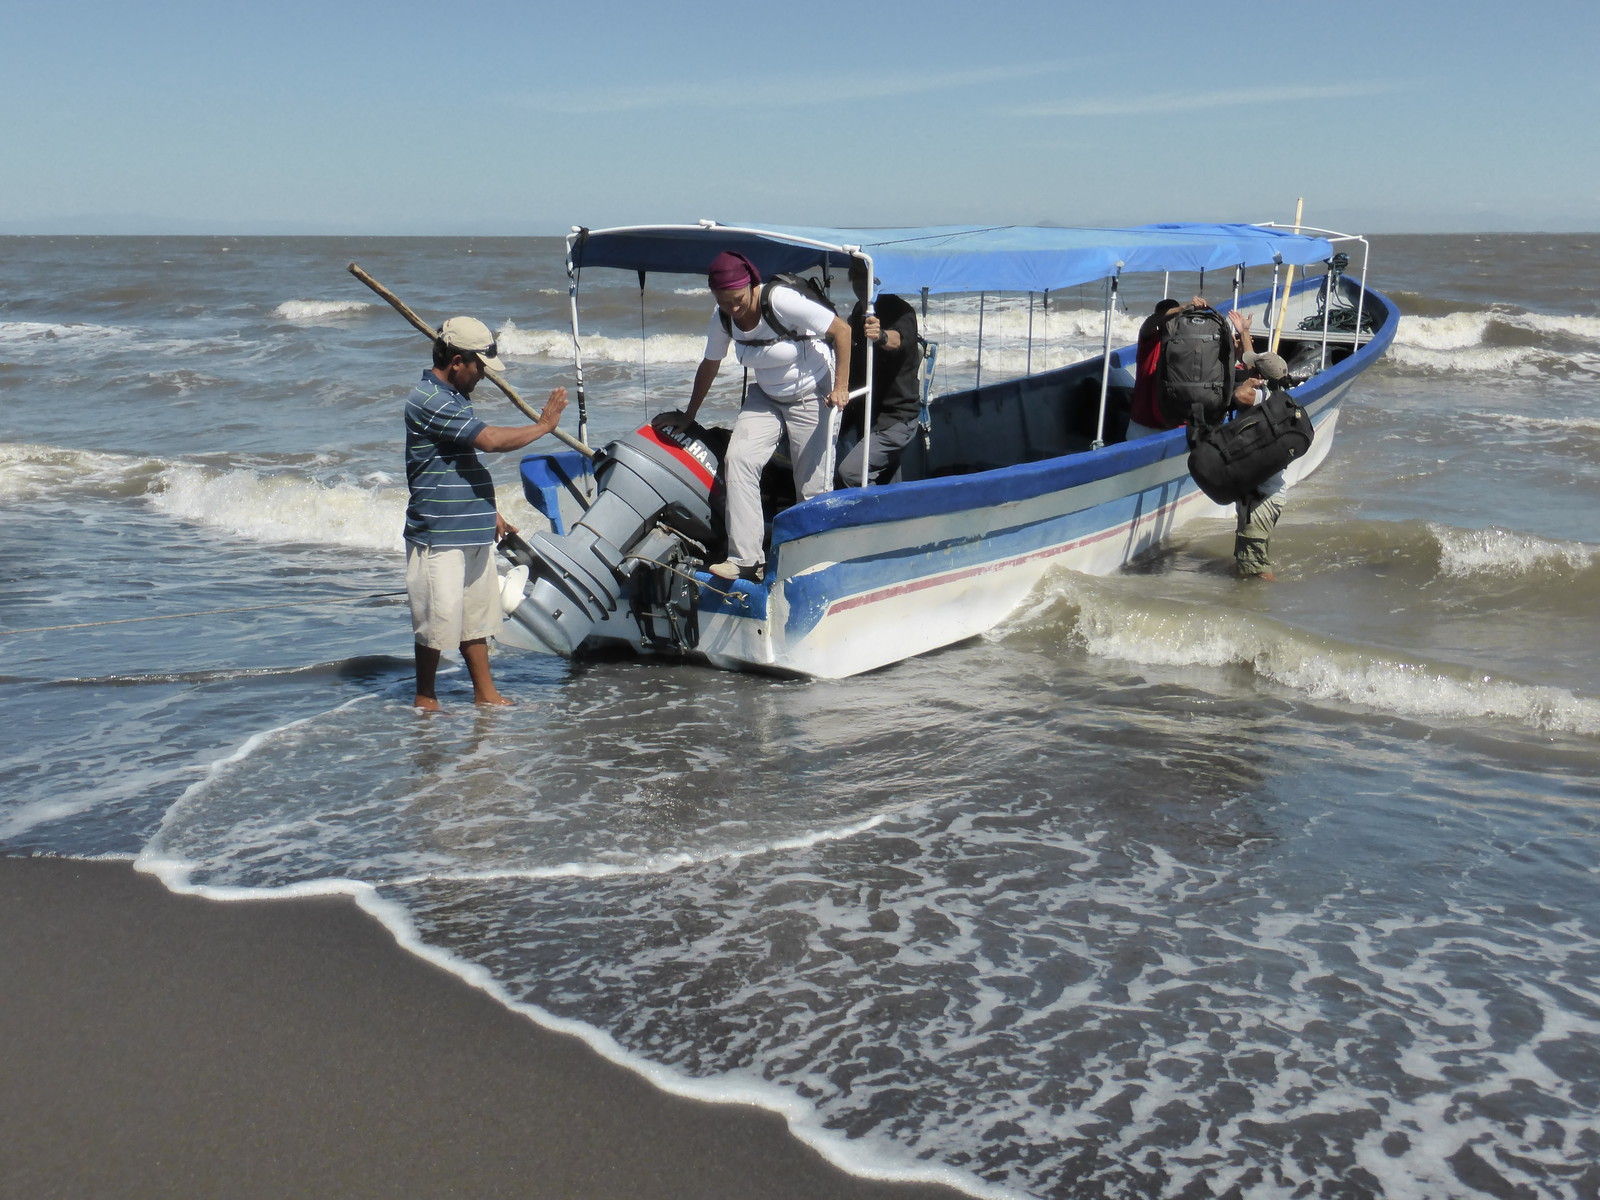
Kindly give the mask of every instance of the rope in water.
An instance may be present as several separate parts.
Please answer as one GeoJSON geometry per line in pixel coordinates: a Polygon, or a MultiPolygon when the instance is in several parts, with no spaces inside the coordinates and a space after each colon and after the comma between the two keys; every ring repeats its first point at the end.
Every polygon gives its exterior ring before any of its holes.
{"type": "Polygon", "coordinates": [[[39,632],[53,632],[150,621],[197,618],[207,616],[254,612],[285,608],[360,602],[407,594],[402,591],[369,594],[365,596],[300,601],[266,605],[209,610],[189,613],[166,614],[20,629],[0,630],[0,637],[39,632]]]}

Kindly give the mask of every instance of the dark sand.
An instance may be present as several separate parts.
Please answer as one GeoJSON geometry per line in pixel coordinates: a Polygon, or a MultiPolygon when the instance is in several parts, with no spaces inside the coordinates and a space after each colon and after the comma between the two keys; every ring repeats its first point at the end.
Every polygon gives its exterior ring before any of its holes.
{"type": "Polygon", "coordinates": [[[455,978],[399,949],[384,929],[343,898],[222,903],[175,895],[125,864],[0,857],[0,1196],[23,1198],[447,1197],[956,1200],[960,1193],[936,1186],[871,1183],[840,1172],[789,1135],[780,1118],[749,1107],[704,1104],[668,1096],[570,1038],[543,1030],[455,978]]]}

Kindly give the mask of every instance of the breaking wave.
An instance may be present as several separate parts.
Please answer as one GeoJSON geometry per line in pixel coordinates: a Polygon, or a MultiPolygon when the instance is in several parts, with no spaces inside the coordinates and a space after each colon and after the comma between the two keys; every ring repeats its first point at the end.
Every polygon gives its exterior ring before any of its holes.
{"type": "MultiPolygon", "coordinates": [[[[582,337],[582,351],[586,363],[604,362],[626,364],[650,363],[671,364],[699,363],[703,356],[706,338],[702,335],[654,334],[645,339],[643,351],[638,337],[612,337],[595,334],[582,337]]],[[[542,357],[562,361],[571,360],[572,340],[569,330],[522,330],[508,320],[496,333],[502,354],[514,358],[542,357]]]]}
{"type": "Polygon", "coordinates": [[[379,307],[373,303],[350,301],[290,300],[282,303],[272,310],[271,315],[286,320],[311,322],[332,317],[345,317],[360,314],[379,307]]]}
{"type": "Polygon", "coordinates": [[[388,550],[399,550],[407,492],[401,487],[370,487],[341,483],[322,483],[289,473],[265,474],[250,470],[220,471],[181,463],[167,467],[160,475],[151,501],[158,511],[251,541],[268,542],[309,542],[388,550]]]}
{"type": "Polygon", "coordinates": [[[144,492],[159,473],[163,465],[161,460],[131,455],[67,449],[45,445],[18,443],[0,445],[0,500],[15,503],[65,494],[99,493],[109,495],[136,495],[144,492]]]}
{"type": "Polygon", "coordinates": [[[62,323],[11,322],[0,324],[0,345],[24,345],[42,343],[49,344],[63,341],[90,342],[125,341],[134,336],[134,331],[125,328],[73,322],[62,323]]]}
{"type": "Polygon", "coordinates": [[[1244,668],[1263,680],[1319,701],[1349,704],[1418,720],[1503,720],[1544,732],[1600,735],[1600,701],[1562,688],[1524,684],[1459,666],[1392,654],[1306,632],[1267,617],[1233,609],[1225,611],[1151,599],[1131,601],[1126,594],[1079,578],[1060,580],[1032,608],[1016,615],[997,635],[1044,620],[1067,629],[1067,638],[1091,655],[1161,668],[1244,668]],[[1069,615],[1058,615],[1061,604],[1072,607],[1069,615]]]}
{"type": "Polygon", "coordinates": [[[1449,577],[1464,578],[1480,575],[1513,576],[1554,569],[1580,572],[1595,567],[1600,549],[1582,543],[1556,540],[1499,528],[1462,530],[1431,523],[1427,526],[1439,545],[1441,574],[1449,577]]]}
{"type": "Polygon", "coordinates": [[[1564,316],[1496,309],[1474,312],[1455,312],[1440,316],[1402,316],[1388,359],[1401,367],[1437,373],[1475,373],[1528,374],[1538,371],[1600,371],[1600,318],[1576,315],[1564,316]]]}

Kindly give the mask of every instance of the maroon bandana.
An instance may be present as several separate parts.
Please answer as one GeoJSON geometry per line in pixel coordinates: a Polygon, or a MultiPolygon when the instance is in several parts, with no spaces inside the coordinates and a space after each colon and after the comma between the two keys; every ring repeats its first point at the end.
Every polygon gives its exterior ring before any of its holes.
{"type": "Polygon", "coordinates": [[[760,273],[751,261],[737,252],[724,251],[713,260],[708,269],[708,284],[713,291],[731,290],[759,285],[761,281],[760,273]]]}

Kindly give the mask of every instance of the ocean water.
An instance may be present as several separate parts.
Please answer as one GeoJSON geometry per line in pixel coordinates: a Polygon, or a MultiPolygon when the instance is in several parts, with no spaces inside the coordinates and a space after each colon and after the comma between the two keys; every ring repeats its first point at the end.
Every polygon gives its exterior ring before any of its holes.
{"type": "MultiPolygon", "coordinates": [[[[1116,577],[1055,576],[991,635],[854,680],[797,682],[666,663],[496,654],[497,678],[519,707],[478,713],[458,668],[442,677],[443,717],[413,713],[402,565],[401,407],[427,346],[343,269],[354,259],[429,317],[471,311],[492,324],[525,397],[572,381],[558,240],[0,238],[0,673],[0,853],[129,858],[176,889],[229,898],[347,891],[417,952],[679,1093],[765,1104],[836,1162],[865,1175],[937,1179],[992,1197],[1591,1197],[1600,1192],[1600,278],[1600,236],[1377,237],[1371,279],[1406,311],[1394,349],[1350,392],[1328,463],[1292,494],[1273,546],[1280,583],[1248,586],[1230,577],[1231,522],[1204,522],[1116,577]]],[[[597,444],[682,399],[700,351],[708,298],[693,282],[595,274],[583,281],[590,440],[597,444]]],[[[950,387],[984,377],[1028,369],[1055,365],[1091,350],[1102,329],[1095,288],[1038,301],[935,299],[928,319],[950,387]]],[[[507,454],[492,464],[514,522],[536,529],[507,454]]],[[[1117,332],[1129,340],[1149,299],[1133,287],[1117,332]]],[[[478,401],[491,422],[522,420],[486,386],[478,401]]],[[[711,412],[732,415],[731,382],[711,412]]]]}

